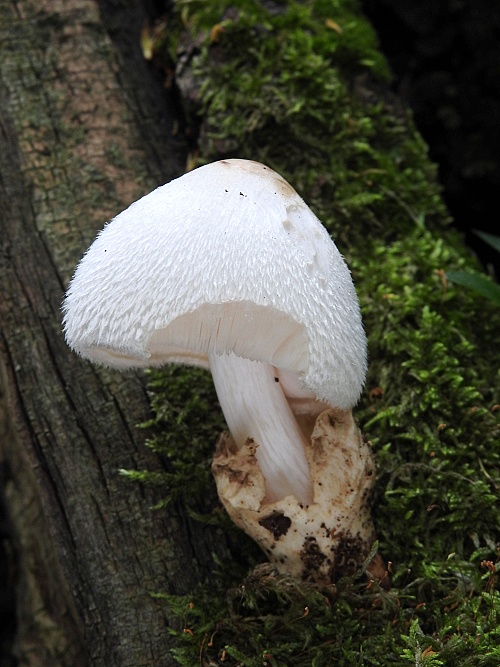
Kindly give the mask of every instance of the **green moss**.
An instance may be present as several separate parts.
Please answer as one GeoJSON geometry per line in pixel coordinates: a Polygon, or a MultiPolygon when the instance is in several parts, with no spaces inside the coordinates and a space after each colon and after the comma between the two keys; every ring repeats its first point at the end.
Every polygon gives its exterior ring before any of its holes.
{"type": "Polygon", "coordinates": [[[211,477],[211,465],[216,437],[225,427],[224,419],[220,410],[210,374],[202,369],[187,369],[177,366],[169,366],[160,370],[147,370],[148,386],[153,418],[139,425],[154,434],[146,441],[151,450],[162,453],[167,468],[164,472],[136,471],[121,471],[132,480],[157,484],[166,489],[165,499],[158,504],[158,509],[163,509],[175,501],[187,495],[192,509],[204,499],[209,488],[212,503],[216,496],[211,477]]]}
{"type": "Polygon", "coordinates": [[[488,574],[482,576],[477,572],[455,572],[451,566],[444,565],[433,575],[434,590],[432,601],[419,601],[419,583],[409,579],[406,585],[388,592],[360,581],[343,580],[337,588],[324,591],[313,590],[285,577],[276,575],[268,565],[256,569],[240,584],[228,590],[222,585],[219,590],[196,592],[191,596],[159,596],[182,621],[182,631],[172,632],[180,641],[173,654],[181,666],[192,667],[196,664],[255,667],[266,665],[274,667],[322,667],[429,665],[480,665],[497,667],[500,654],[497,621],[500,610],[500,596],[490,587],[488,574]]]}
{"type": "Polygon", "coordinates": [[[448,266],[463,263],[460,249],[421,227],[416,228],[389,245],[373,242],[364,256],[353,261],[369,339],[371,362],[366,396],[357,413],[363,429],[372,438],[378,455],[377,524],[383,550],[389,559],[411,568],[415,576],[420,576],[430,560],[446,557],[451,552],[464,559],[477,548],[484,548],[491,558],[499,537],[498,481],[500,476],[500,457],[498,417],[492,408],[498,401],[498,380],[499,354],[494,333],[498,325],[498,316],[488,302],[444,283],[440,271],[448,266]],[[399,540],[402,527],[405,536],[403,545],[399,540]]]}
{"type": "MultiPolygon", "coordinates": [[[[366,390],[356,413],[362,428],[374,444],[378,474],[373,506],[381,553],[390,565],[392,588],[389,592],[368,584],[362,576],[323,591],[308,588],[261,568],[251,573],[243,583],[222,568],[220,588],[196,591],[186,598],[162,597],[182,622],[175,657],[180,665],[308,666],[393,665],[498,666],[500,659],[498,620],[500,597],[498,581],[500,532],[500,434],[499,311],[485,300],[445,281],[444,271],[477,267],[454,232],[448,230],[448,219],[425,148],[408,115],[387,92],[387,69],[372,32],[354,1],[275,2],[273,13],[248,0],[206,3],[198,0],[181,0],[178,4],[184,21],[203,42],[192,66],[200,86],[202,160],[208,161],[232,155],[265,161],[289,179],[331,231],[353,272],[369,337],[370,367],[366,390]]],[[[151,390],[159,433],[149,444],[167,453],[167,500],[199,494],[216,504],[208,463],[222,421],[208,375],[184,369],[153,372],[151,390]]],[[[210,518],[224,521],[222,512],[210,518]]]]}

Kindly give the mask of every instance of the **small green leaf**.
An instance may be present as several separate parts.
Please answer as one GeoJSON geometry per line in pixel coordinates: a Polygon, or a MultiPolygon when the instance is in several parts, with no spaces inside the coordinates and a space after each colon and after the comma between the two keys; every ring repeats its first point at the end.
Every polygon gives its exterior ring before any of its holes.
{"type": "Polygon", "coordinates": [[[500,286],[484,276],[460,271],[450,271],[445,274],[448,280],[456,284],[472,289],[497,305],[500,305],[500,286]]]}
{"type": "Polygon", "coordinates": [[[477,230],[473,230],[474,234],[476,235],[498,252],[500,252],[500,237],[484,232],[477,230]]]}

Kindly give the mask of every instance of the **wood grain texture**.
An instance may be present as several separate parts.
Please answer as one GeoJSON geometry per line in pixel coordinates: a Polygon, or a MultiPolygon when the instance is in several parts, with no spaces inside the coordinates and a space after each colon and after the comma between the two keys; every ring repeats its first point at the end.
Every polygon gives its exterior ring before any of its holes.
{"type": "Polygon", "coordinates": [[[211,532],[190,522],[177,507],[167,515],[149,510],[157,499],[152,491],[133,485],[118,474],[120,468],[161,469],[162,463],[144,445],[145,434],[134,427],[148,416],[148,403],[142,378],[93,367],[69,351],[62,336],[60,304],[74,265],[104,222],[140,195],[181,173],[185,157],[182,142],[172,137],[172,112],[141,58],[130,19],[141,15],[137,3],[123,3],[124,28],[115,25],[112,42],[96,3],[89,0],[26,2],[0,1],[0,365],[0,456],[5,482],[4,489],[18,562],[17,593],[19,632],[15,649],[21,666],[170,665],[165,617],[150,591],[185,592],[210,575],[211,532]]]}

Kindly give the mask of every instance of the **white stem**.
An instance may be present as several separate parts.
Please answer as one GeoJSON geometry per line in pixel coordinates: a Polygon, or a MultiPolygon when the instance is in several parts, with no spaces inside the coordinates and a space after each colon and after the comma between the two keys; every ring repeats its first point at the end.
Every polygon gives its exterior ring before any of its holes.
{"type": "Polygon", "coordinates": [[[256,456],[261,471],[266,481],[266,501],[273,502],[292,494],[304,505],[310,505],[313,497],[312,485],[304,450],[305,444],[304,438],[281,388],[278,376],[273,366],[239,357],[233,354],[219,355],[212,353],[209,357],[210,366],[219,400],[232,437],[240,449],[250,437],[258,445],[256,456]]]}

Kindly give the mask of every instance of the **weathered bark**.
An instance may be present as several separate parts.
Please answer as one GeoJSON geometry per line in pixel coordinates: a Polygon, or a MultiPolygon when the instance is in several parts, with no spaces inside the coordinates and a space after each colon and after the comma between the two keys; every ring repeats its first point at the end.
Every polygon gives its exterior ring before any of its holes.
{"type": "Polygon", "coordinates": [[[61,331],[60,303],[74,265],[103,223],[139,195],[181,173],[184,158],[182,145],[173,143],[171,114],[139,54],[137,37],[141,12],[136,3],[101,2],[102,17],[93,0],[0,1],[0,6],[0,323],[0,457],[18,564],[17,590],[18,628],[16,651],[20,665],[83,666],[170,665],[164,615],[149,591],[185,592],[211,574],[203,569],[211,551],[225,549],[220,539],[214,547],[206,530],[189,522],[179,509],[164,514],[150,511],[155,493],[132,485],[118,474],[119,468],[157,468],[162,464],[144,445],[144,434],[133,427],[147,416],[148,405],[141,378],[95,368],[67,350],[61,331]],[[124,23],[112,25],[114,42],[102,23],[112,19],[115,8],[124,23]]]}

